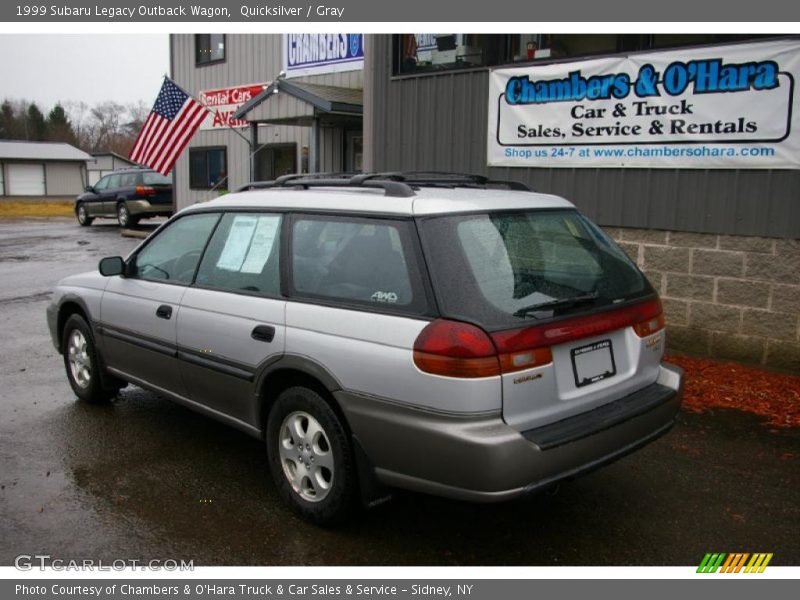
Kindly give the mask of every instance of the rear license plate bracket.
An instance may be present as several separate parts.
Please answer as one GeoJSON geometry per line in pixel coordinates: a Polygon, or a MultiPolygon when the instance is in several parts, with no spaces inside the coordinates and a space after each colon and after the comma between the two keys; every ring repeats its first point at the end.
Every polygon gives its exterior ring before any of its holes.
{"type": "Polygon", "coordinates": [[[607,339],[571,349],[571,355],[574,378],[577,387],[583,387],[616,375],[616,367],[611,339],[607,339]]]}

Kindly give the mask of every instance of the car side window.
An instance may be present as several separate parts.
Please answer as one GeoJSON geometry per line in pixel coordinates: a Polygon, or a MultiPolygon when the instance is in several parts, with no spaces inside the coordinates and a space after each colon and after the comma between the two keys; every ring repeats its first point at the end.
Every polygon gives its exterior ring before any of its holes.
{"type": "Polygon", "coordinates": [[[196,285],[232,291],[243,291],[271,295],[280,295],[280,233],[282,216],[278,214],[254,213],[229,213],[224,215],[211,240],[202,261],[195,281],[196,285]]]}
{"type": "Polygon", "coordinates": [[[120,180],[121,176],[117,174],[118,175],[113,175],[109,176],[108,181],[107,188],[108,190],[115,189],[120,187],[120,180]]]}
{"type": "Polygon", "coordinates": [[[119,186],[124,188],[136,186],[138,174],[136,173],[129,173],[121,175],[121,177],[119,186]]]}
{"type": "Polygon", "coordinates": [[[109,181],[111,176],[107,176],[102,178],[93,186],[95,191],[98,192],[104,191],[108,186],[109,181]]]}
{"type": "Polygon", "coordinates": [[[413,261],[413,253],[410,249],[408,223],[371,219],[327,218],[298,218],[292,226],[292,284],[295,291],[301,295],[367,304],[376,307],[417,311],[424,307],[421,279],[416,269],[409,269],[409,263],[413,261]]]}
{"type": "Polygon", "coordinates": [[[192,281],[203,251],[210,235],[219,218],[219,213],[207,213],[186,216],[176,220],[159,233],[134,257],[134,277],[156,281],[167,281],[171,283],[188,284],[192,281]]]}

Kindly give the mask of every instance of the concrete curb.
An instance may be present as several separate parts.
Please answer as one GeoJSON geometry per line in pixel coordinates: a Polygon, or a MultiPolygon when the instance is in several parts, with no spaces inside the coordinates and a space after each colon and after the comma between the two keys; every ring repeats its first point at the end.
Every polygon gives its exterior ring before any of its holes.
{"type": "Polygon", "coordinates": [[[122,237],[136,238],[140,239],[144,239],[148,237],[152,231],[145,230],[125,229],[121,229],[120,233],[122,237]]]}

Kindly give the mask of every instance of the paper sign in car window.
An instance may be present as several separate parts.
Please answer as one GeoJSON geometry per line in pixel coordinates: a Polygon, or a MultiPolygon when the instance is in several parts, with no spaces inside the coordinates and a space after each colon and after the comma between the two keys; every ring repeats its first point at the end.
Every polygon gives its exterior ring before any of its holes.
{"type": "Polygon", "coordinates": [[[275,215],[273,216],[265,216],[259,217],[248,252],[240,269],[242,273],[261,273],[267,260],[270,256],[274,243],[275,238],[280,222],[280,216],[275,215]]]}
{"type": "Polygon", "coordinates": [[[220,256],[216,265],[219,269],[231,271],[239,271],[249,248],[258,219],[252,216],[237,216],[233,219],[223,251],[220,256]]]}

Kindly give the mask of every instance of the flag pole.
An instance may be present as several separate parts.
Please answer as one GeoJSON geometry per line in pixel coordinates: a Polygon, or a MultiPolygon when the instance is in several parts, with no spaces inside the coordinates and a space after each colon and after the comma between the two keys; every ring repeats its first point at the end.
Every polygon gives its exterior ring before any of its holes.
{"type": "MultiPolygon", "coordinates": [[[[208,111],[211,112],[205,104],[199,99],[191,93],[181,87],[175,82],[169,76],[165,74],[164,77],[180,88],[181,90],[201,105],[208,111]]],[[[250,145],[250,140],[243,134],[235,128],[228,124],[224,125],[230,129],[238,135],[243,139],[250,145]]]]}
{"type": "MultiPolygon", "coordinates": [[[[253,156],[258,152],[260,148],[254,148],[251,140],[237,129],[226,123],[226,127],[238,135],[246,141],[251,150],[249,154],[248,161],[252,160],[253,156]]],[[[207,109],[209,108],[195,96],[180,86],[165,73],[164,78],[169,80],[197,102],[207,109]]],[[[222,184],[228,180],[230,174],[226,174],[224,178],[220,179],[217,183],[208,190],[210,192],[215,190],[222,184]]]]}

